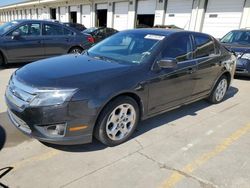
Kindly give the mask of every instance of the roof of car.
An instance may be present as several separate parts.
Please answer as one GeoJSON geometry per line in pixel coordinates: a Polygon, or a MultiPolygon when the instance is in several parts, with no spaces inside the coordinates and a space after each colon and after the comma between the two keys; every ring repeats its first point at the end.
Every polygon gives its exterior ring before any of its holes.
{"type": "Polygon", "coordinates": [[[246,28],[242,29],[238,29],[234,30],[231,31],[245,31],[249,32],[250,30],[250,29],[246,28]]]}
{"type": "Polygon", "coordinates": [[[162,35],[166,36],[174,33],[184,32],[188,32],[191,33],[191,31],[187,31],[179,29],[170,29],[154,28],[137,28],[139,29],[127,30],[128,31],[142,33],[149,33],[158,35],[162,35]]]}
{"type": "Polygon", "coordinates": [[[60,24],[65,27],[66,27],[76,33],[80,34],[81,32],[78,30],[72,27],[70,27],[66,25],[61,22],[54,20],[43,20],[35,19],[37,20],[27,19],[21,19],[17,20],[13,20],[12,22],[25,22],[23,23],[28,22],[35,22],[39,21],[37,22],[50,23],[59,24],[60,26],[60,24]]]}
{"type": "Polygon", "coordinates": [[[17,19],[19,20],[14,20],[12,21],[21,22],[36,22],[34,21],[43,22],[58,23],[62,24],[62,23],[56,20],[46,20],[32,19],[17,19]]]}

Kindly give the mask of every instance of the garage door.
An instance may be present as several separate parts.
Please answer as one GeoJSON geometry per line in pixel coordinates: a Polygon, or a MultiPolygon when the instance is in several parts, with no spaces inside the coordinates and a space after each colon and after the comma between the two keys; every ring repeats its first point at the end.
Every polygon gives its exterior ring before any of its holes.
{"type": "Polygon", "coordinates": [[[22,19],[22,10],[18,10],[18,19],[22,19]]]}
{"type": "Polygon", "coordinates": [[[38,8],[38,19],[42,20],[43,18],[43,9],[42,8],[38,8]]]}
{"type": "Polygon", "coordinates": [[[119,30],[124,30],[128,28],[128,11],[129,3],[127,2],[117,2],[116,4],[115,2],[114,18],[114,25],[113,27],[118,30],[121,31],[119,30]]]}
{"type": "Polygon", "coordinates": [[[36,9],[32,9],[32,14],[31,12],[32,16],[32,19],[37,19],[37,14],[36,9]]]}
{"type": "Polygon", "coordinates": [[[189,29],[189,27],[191,16],[192,10],[193,0],[168,0],[165,19],[165,25],[175,25],[181,28],[185,29],[189,29]]]}
{"type": "Polygon", "coordinates": [[[27,19],[31,19],[31,9],[26,9],[26,17],[27,19]]]}
{"type": "Polygon", "coordinates": [[[67,18],[68,16],[67,11],[68,13],[68,7],[60,7],[60,21],[63,22],[68,22],[69,18],[67,18]]]}
{"type": "Polygon", "coordinates": [[[138,2],[137,9],[137,13],[138,15],[151,14],[155,14],[156,5],[156,1],[154,0],[139,0],[138,2]]]}
{"type": "Polygon", "coordinates": [[[244,0],[209,0],[208,2],[207,9],[205,15],[203,27],[203,32],[208,33],[212,35],[217,38],[221,38],[222,37],[228,32],[231,30],[239,28],[244,4],[244,0]]]}
{"type": "Polygon", "coordinates": [[[91,27],[91,9],[90,5],[82,5],[82,24],[86,27],[88,28],[91,27]]]}

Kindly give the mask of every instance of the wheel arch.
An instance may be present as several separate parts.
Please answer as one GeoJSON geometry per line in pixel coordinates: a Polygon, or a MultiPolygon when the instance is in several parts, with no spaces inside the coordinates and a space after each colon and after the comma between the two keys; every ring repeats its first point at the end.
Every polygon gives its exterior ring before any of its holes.
{"type": "Polygon", "coordinates": [[[85,49],[83,47],[79,45],[74,45],[76,46],[71,46],[67,53],[71,53],[69,52],[74,48],[79,48],[83,50],[85,49]]]}
{"type": "Polygon", "coordinates": [[[7,60],[6,56],[3,51],[4,50],[0,49],[0,57],[1,55],[0,59],[2,56],[3,60],[3,64],[7,64],[8,63],[7,60]]]}
{"type": "Polygon", "coordinates": [[[228,88],[230,85],[232,80],[232,76],[230,72],[228,71],[227,71],[223,73],[220,77],[224,75],[226,76],[228,83],[228,88]]]}
{"type": "Polygon", "coordinates": [[[211,93],[214,89],[216,85],[216,84],[218,81],[222,76],[226,76],[228,83],[228,88],[230,86],[232,79],[232,75],[229,71],[225,70],[221,72],[215,81],[212,86],[212,88],[210,92],[211,93]]]}
{"type": "Polygon", "coordinates": [[[107,106],[110,102],[120,97],[130,97],[135,100],[135,101],[137,104],[139,108],[139,119],[140,121],[144,113],[144,105],[140,97],[136,93],[130,92],[125,92],[114,96],[108,100],[104,104],[99,111],[96,119],[94,129],[95,129],[97,122],[98,122],[102,112],[103,112],[103,111],[107,106]]]}

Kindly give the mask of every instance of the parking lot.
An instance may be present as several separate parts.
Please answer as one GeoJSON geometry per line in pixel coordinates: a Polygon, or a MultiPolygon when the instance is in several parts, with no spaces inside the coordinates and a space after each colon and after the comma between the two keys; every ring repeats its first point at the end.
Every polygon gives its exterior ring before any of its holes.
{"type": "Polygon", "coordinates": [[[19,65],[0,70],[0,125],[6,130],[7,138],[4,149],[0,153],[0,186],[19,187],[61,187],[147,187],[204,187],[208,188],[217,187],[249,187],[250,181],[250,151],[249,147],[250,125],[250,101],[249,94],[250,88],[249,79],[243,78],[235,79],[227,94],[226,100],[219,105],[210,105],[205,101],[201,101],[141,122],[136,131],[133,138],[121,145],[114,147],[106,147],[96,141],[90,144],[74,146],[65,146],[45,145],[36,140],[25,136],[12,126],[7,117],[4,96],[5,87],[10,76],[19,65]]]}

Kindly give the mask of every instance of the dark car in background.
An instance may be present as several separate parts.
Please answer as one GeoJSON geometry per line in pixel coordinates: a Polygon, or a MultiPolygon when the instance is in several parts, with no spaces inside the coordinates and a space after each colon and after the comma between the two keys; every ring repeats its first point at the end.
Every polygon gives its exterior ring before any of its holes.
{"type": "Polygon", "coordinates": [[[83,31],[87,28],[83,25],[78,23],[62,23],[65,25],[69,27],[71,27],[80,31],[83,31]]]}
{"type": "Polygon", "coordinates": [[[16,71],[12,76],[6,91],[6,100],[8,107],[8,113],[11,120],[16,127],[23,132],[45,142],[60,144],[78,144],[91,142],[93,136],[106,145],[113,146],[125,142],[133,133],[139,121],[198,100],[207,99],[212,103],[219,103],[223,101],[224,97],[234,75],[236,58],[217,41],[209,35],[181,30],[151,29],[139,29],[120,32],[102,41],[80,55],[68,55],[41,60],[27,65],[16,71]]]}
{"type": "Polygon", "coordinates": [[[238,59],[237,61],[236,70],[236,75],[249,76],[250,76],[250,30],[243,29],[241,30],[235,30],[231,31],[227,34],[220,40],[223,45],[231,51],[233,51],[236,55],[238,59]]]}
{"type": "Polygon", "coordinates": [[[89,42],[96,43],[97,43],[106,38],[118,32],[118,31],[112,28],[102,27],[93,27],[89,28],[83,31],[83,33],[88,34],[89,34],[90,38],[89,36],[89,42]]]}
{"type": "Polygon", "coordinates": [[[60,55],[70,53],[80,53],[91,46],[87,39],[87,36],[76,30],[72,28],[66,26],[60,23],[48,21],[36,20],[13,20],[15,21],[8,22],[0,26],[0,64],[16,63],[23,62],[30,62],[48,57],[60,55]]]}

